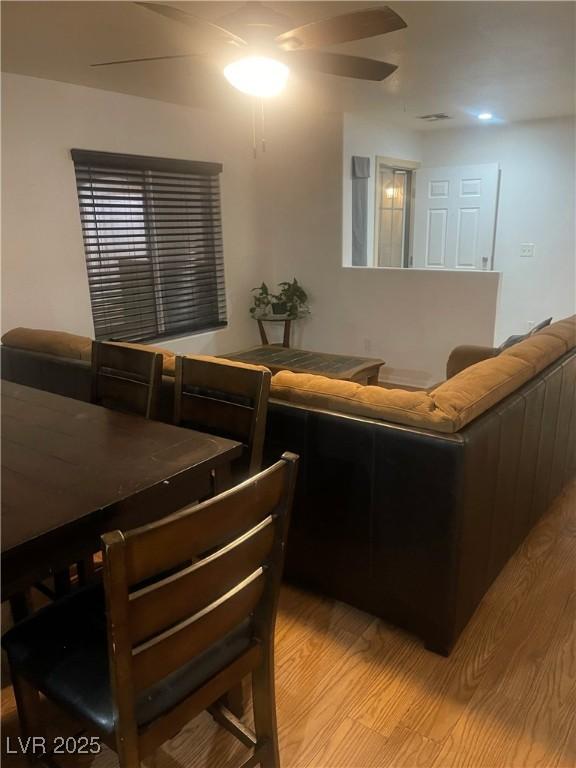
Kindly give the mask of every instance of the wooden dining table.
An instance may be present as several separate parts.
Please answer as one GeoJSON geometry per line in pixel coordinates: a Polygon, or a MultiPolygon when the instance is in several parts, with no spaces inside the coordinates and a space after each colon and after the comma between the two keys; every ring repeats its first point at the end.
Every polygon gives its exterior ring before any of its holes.
{"type": "Polygon", "coordinates": [[[78,400],[9,382],[2,381],[2,599],[15,598],[33,584],[98,550],[102,533],[116,529],[124,530],[151,522],[210,494],[215,476],[228,476],[231,461],[241,455],[242,445],[234,441],[144,418],[114,411],[78,400]]]}

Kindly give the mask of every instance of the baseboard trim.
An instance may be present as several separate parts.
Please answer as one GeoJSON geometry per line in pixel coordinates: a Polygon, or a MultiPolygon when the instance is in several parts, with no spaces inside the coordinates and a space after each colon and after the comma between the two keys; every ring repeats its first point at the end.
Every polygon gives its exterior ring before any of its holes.
{"type": "Polygon", "coordinates": [[[410,369],[403,369],[383,367],[380,372],[379,383],[384,386],[389,387],[396,386],[400,388],[405,388],[419,390],[426,389],[432,386],[438,382],[438,378],[433,376],[429,372],[410,369]]]}

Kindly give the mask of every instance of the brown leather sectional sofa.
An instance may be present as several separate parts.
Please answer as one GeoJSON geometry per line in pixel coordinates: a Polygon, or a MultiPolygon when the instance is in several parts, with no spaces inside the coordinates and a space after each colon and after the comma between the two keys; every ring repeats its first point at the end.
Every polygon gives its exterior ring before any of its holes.
{"type": "MultiPolygon", "coordinates": [[[[429,392],[390,390],[283,372],[274,376],[265,452],[270,463],[287,449],[300,454],[300,471],[286,559],[286,578],[357,606],[420,635],[431,650],[448,654],[490,585],[526,535],[576,471],[576,321],[574,317],[552,325],[497,356],[472,365],[429,392]]],[[[39,339],[38,333],[19,328],[2,338],[3,377],[86,400],[89,392],[89,361],[73,339],[39,339]]],[[[170,353],[165,350],[164,416],[170,419],[170,353]]]]}

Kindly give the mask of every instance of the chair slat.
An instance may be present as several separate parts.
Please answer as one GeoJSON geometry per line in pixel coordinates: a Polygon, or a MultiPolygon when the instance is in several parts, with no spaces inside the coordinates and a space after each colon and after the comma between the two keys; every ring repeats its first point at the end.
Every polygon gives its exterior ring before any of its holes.
{"type": "Polygon", "coordinates": [[[161,355],[152,351],[131,348],[110,343],[92,342],[92,402],[111,408],[136,413],[149,418],[154,418],[157,411],[161,383],[163,360],[161,355]]]}
{"type": "Polygon", "coordinates": [[[97,387],[99,403],[107,408],[109,402],[113,407],[121,407],[127,410],[145,413],[147,406],[149,395],[149,390],[147,384],[137,381],[133,381],[100,371],[97,375],[98,379],[97,387]]]}
{"type": "Polygon", "coordinates": [[[147,586],[131,595],[129,617],[131,642],[135,645],[193,615],[223,595],[263,565],[270,552],[273,541],[275,520],[269,516],[260,524],[228,545],[202,560],[158,583],[147,586]]]}
{"type": "Polygon", "coordinates": [[[262,373],[269,373],[269,372],[236,365],[224,359],[220,362],[208,361],[191,357],[182,357],[182,367],[183,381],[193,382],[194,386],[201,389],[218,391],[222,389],[229,394],[253,399],[255,391],[254,381],[262,377],[262,373]],[[225,387],[221,386],[225,381],[225,387]]]}
{"type": "Polygon", "coordinates": [[[194,616],[133,650],[133,678],[136,692],[140,693],[166,677],[195,656],[200,654],[233,629],[249,616],[256,606],[263,593],[265,583],[263,570],[260,568],[231,591],[194,616]]]}
{"type": "Polygon", "coordinates": [[[183,425],[187,423],[196,428],[209,428],[213,432],[246,442],[249,438],[253,416],[253,409],[244,405],[234,403],[201,395],[192,394],[184,392],[182,394],[180,420],[183,425]]]}
{"type": "Polygon", "coordinates": [[[280,503],[286,482],[286,465],[265,470],[258,478],[193,508],[187,508],[167,518],[126,534],[126,551],[128,583],[132,586],[152,576],[172,568],[177,567],[214,548],[233,541],[237,536],[261,522],[280,503]]]}
{"type": "Polygon", "coordinates": [[[108,342],[99,344],[99,360],[100,368],[108,368],[120,371],[128,371],[133,374],[138,375],[144,380],[148,379],[150,374],[151,356],[153,352],[132,347],[128,347],[112,342],[108,342]]]}

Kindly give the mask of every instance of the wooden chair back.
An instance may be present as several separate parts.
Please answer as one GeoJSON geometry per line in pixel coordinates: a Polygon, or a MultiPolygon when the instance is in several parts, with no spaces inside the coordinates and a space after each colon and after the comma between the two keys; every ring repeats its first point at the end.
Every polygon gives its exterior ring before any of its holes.
{"type": "Polygon", "coordinates": [[[236,363],[216,362],[188,357],[177,357],[175,375],[174,423],[237,440],[246,446],[247,475],[252,475],[261,469],[271,375],[268,369],[258,369],[236,363]]]}
{"type": "Polygon", "coordinates": [[[161,383],[163,362],[162,355],[154,352],[121,346],[116,344],[94,341],[92,347],[92,402],[114,409],[138,414],[148,418],[156,418],[161,383]]]}
{"type": "Polygon", "coordinates": [[[107,602],[112,691],[117,709],[116,744],[122,765],[136,765],[167,739],[173,737],[183,726],[271,656],[285,541],[295,482],[297,457],[286,453],[278,463],[246,482],[199,505],[186,508],[162,520],[124,534],[118,531],[104,535],[104,580],[107,602]],[[139,727],[136,720],[136,701],[148,688],[180,669],[243,622],[249,621],[252,640],[247,650],[182,702],[145,727],[139,727]]]}

